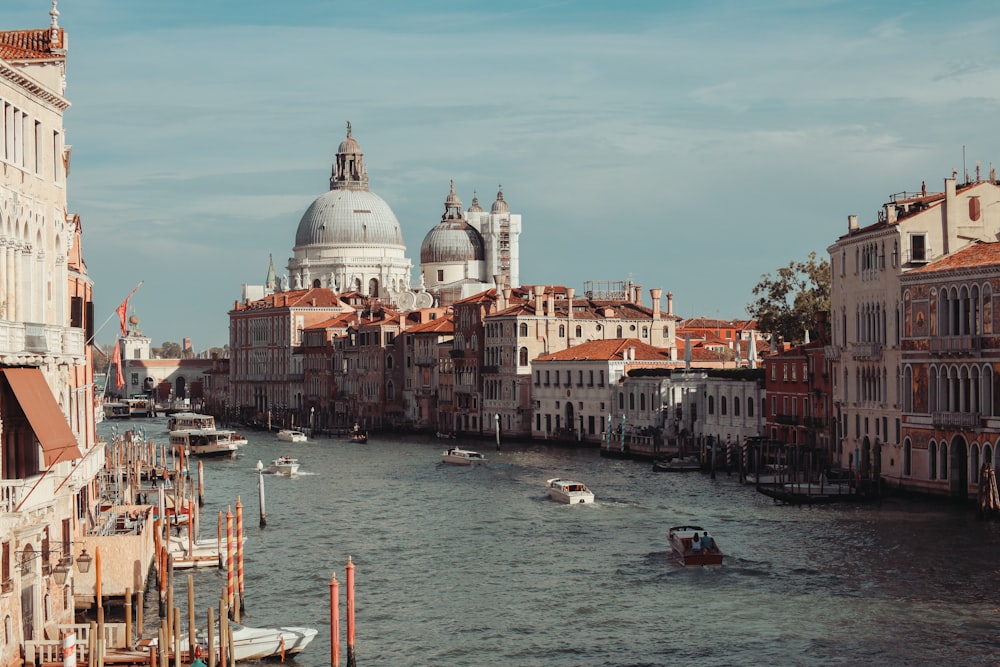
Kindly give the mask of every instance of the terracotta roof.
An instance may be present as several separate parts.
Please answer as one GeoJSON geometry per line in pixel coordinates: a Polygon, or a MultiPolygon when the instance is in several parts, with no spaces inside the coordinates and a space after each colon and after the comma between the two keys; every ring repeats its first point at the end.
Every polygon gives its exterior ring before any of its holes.
{"type": "Polygon", "coordinates": [[[655,347],[636,339],[610,339],[589,341],[558,352],[540,356],[536,361],[607,360],[623,360],[625,356],[625,351],[631,348],[635,349],[634,361],[670,361],[670,353],[668,349],[655,347]]]}
{"type": "Polygon", "coordinates": [[[56,28],[56,42],[51,41],[52,33],[51,28],[41,29],[6,31],[0,31],[0,58],[10,61],[39,60],[58,58],[65,58],[65,53],[56,53],[54,49],[62,49],[62,45],[66,43],[63,28],[56,28]]]}
{"type": "Polygon", "coordinates": [[[452,315],[446,315],[423,323],[410,326],[405,331],[406,334],[416,333],[420,334],[429,333],[445,334],[454,332],[454,321],[452,315]]]}
{"type": "Polygon", "coordinates": [[[1000,242],[977,242],[972,245],[922,267],[907,272],[904,276],[917,275],[971,268],[995,266],[1000,269],[1000,242]]]}

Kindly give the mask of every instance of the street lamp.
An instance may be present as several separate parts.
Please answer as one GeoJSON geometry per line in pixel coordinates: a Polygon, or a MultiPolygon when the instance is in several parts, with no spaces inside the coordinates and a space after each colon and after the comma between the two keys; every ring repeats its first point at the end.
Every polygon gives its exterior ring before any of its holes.
{"type": "MultiPolygon", "coordinates": [[[[57,565],[53,567],[50,574],[53,580],[60,586],[65,584],[69,572],[74,562],[72,550],[65,552],[59,549],[40,550],[26,549],[14,553],[19,556],[19,564],[23,574],[27,574],[29,564],[37,558],[46,558],[52,554],[60,554],[61,557],[57,565]]],[[[85,573],[89,571],[92,559],[84,548],[82,554],[75,560],[80,573],[85,573]]]]}

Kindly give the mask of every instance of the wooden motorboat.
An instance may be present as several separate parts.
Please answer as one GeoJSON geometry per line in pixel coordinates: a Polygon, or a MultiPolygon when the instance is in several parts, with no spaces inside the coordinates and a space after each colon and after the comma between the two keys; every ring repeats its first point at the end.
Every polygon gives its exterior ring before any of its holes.
{"type": "Polygon", "coordinates": [[[668,537],[673,557],[682,565],[714,566],[723,564],[724,555],[713,537],[703,527],[692,525],[686,525],[669,528],[668,537]]]}

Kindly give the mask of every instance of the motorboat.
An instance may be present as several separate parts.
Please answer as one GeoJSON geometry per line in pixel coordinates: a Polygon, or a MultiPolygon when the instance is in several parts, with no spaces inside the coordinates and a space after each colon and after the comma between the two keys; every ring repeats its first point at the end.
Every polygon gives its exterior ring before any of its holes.
{"type": "MultiPolygon", "coordinates": [[[[252,628],[229,620],[228,625],[232,632],[232,657],[235,662],[262,660],[270,658],[284,659],[298,654],[313,640],[318,633],[317,629],[302,627],[252,628]]],[[[207,630],[199,630],[196,636],[197,641],[203,646],[207,646],[207,630]]],[[[218,628],[216,627],[215,637],[216,649],[218,651],[218,628]]]]}
{"type": "Polygon", "coordinates": [[[472,465],[486,463],[487,459],[480,453],[476,451],[462,449],[457,447],[453,447],[442,452],[442,462],[457,465],[472,465]]]}
{"type": "Polygon", "coordinates": [[[288,456],[282,456],[273,460],[268,466],[268,471],[273,474],[291,476],[297,474],[300,464],[298,459],[288,456]]]}
{"type": "Polygon", "coordinates": [[[713,537],[703,527],[692,525],[670,527],[668,535],[673,557],[682,565],[718,566],[723,564],[724,555],[713,537]]]}
{"type": "Polygon", "coordinates": [[[307,441],[307,436],[303,431],[295,429],[282,429],[277,432],[278,440],[286,442],[298,443],[307,441]]]}
{"type": "Polygon", "coordinates": [[[167,430],[170,431],[192,429],[216,429],[216,424],[214,416],[201,414],[192,412],[178,412],[169,416],[167,422],[167,430]]]}
{"type": "Polygon", "coordinates": [[[366,443],[368,439],[368,436],[367,432],[357,431],[353,432],[349,435],[349,439],[353,442],[360,443],[366,443]]]}
{"type": "Polygon", "coordinates": [[[131,418],[131,408],[128,403],[121,401],[108,401],[103,404],[103,411],[105,419],[127,419],[131,418]]]}
{"type": "Polygon", "coordinates": [[[684,472],[697,471],[701,470],[701,465],[698,456],[693,456],[675,457],[668,459],[661,459],[654,461],[653,467],[654,471],[667,472],[684,472]]]}
{"type": "Polygon", "coordinates": [[[593,503],[595,498],[594,493],[585,485],[579,482],[558,478],[548,479],[546,484],[548,496],[552,499],[562,503],[569,504],[593,503]]]}
{"type": "Polygon", "coordinates": [[[222,429],[184,429],[171,431],[169,436],[170,444],[173,449],[182,449],[192,455],[201,457],[224,456],[234,457],[241,446],[247,443],[246,438],[234,431],[222,429]]]}

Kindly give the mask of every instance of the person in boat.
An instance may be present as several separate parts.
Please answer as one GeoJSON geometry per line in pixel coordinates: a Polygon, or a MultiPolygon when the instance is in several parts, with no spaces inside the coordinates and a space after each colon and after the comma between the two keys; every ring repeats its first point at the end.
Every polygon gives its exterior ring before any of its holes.
{"type": "Polygon", "coordinates": [[[714,541],[712,537],[706,532],[701,536],[701,542],[702,548],[706,553],[711,551],[714,545],[714,541]]]}
{"type": "Polygon", "coordinates": [[[695,532],[692,538],[691,545],[693,551],[697,553],[702,551],[702,543],[699,536],[699,532],[695,532]]]}

